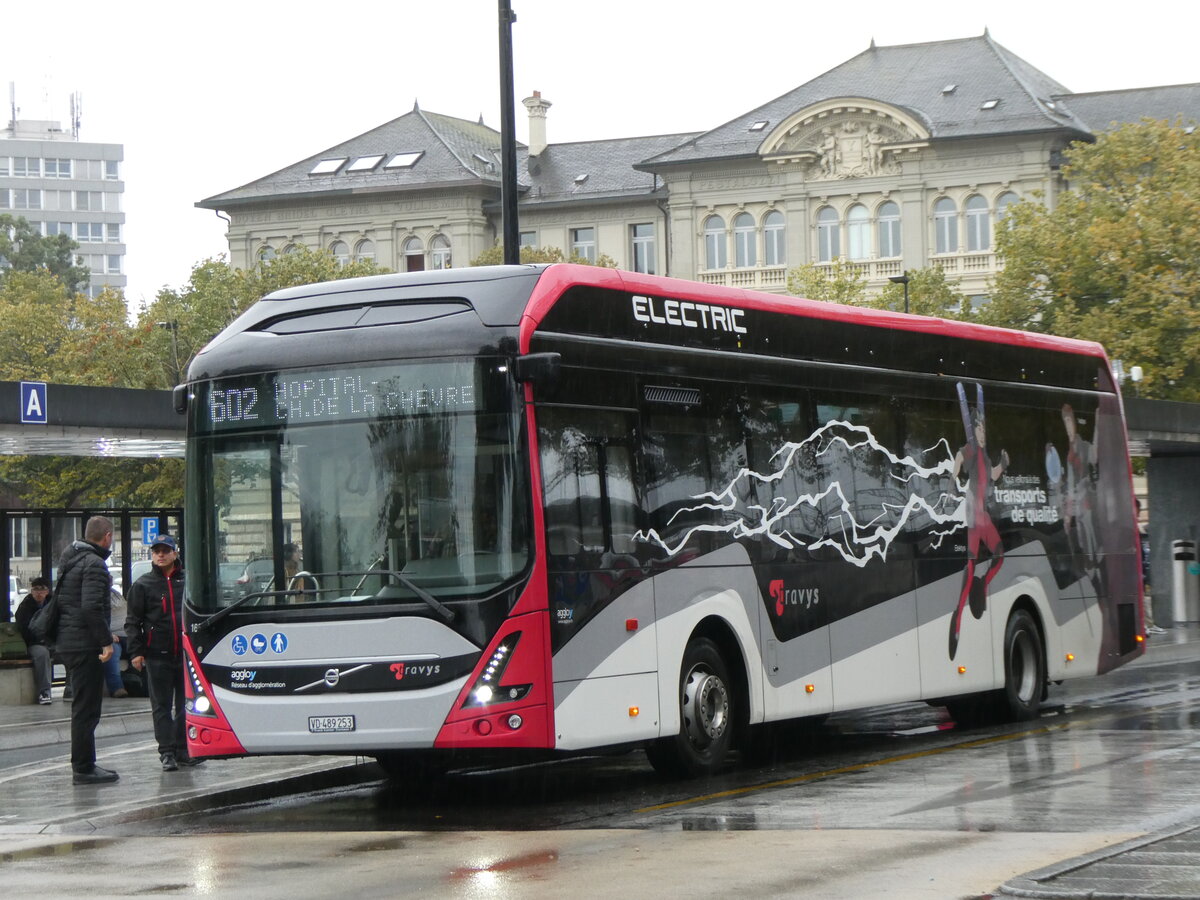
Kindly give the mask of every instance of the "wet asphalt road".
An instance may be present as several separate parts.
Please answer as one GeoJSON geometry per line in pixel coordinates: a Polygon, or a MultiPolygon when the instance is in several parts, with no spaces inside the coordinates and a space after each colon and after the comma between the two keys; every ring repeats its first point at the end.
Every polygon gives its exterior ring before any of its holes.
{"type": "Polygon", "coordinates": [[[388,782],[373,765],[360,766],[356,782],[228,807],[120,823],[85,839],[0,841],[0,877],[9,896],[100,896],[243,896],[288,898],[340,896],[528,897],[729,897],[982,897],[1023,872],[1200,817],[1200,664],[1192,656],[1172,662],[1141,664],[1055,688],[1039,720],[1021,725],[959,731],[941,709],[914,704],[830,719],[820,727],[778,729],[769,749],[704,782],[662,782],[640,753],[456,769],[443,778],[388,782]]]}

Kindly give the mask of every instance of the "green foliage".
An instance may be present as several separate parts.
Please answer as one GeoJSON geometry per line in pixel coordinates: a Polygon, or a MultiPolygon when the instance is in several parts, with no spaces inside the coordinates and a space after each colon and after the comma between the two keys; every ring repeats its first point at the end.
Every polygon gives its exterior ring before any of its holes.
{"type": "Polygon", "coordinates": [[[787,292],[793,296],[848,305],[861,305],[867,300],[867,284],[859,268],[840,257],[829,266],[808,263],[789,269],[787,273],[787,292]]]}
{"type": "Polygon", "coordinates": [[[89,284],[90,274],[86,267],[75,265],[78,244],[65,235],[42,236],[25,218],[4,214],[0,216],[0,285],[9,274],[18,272],[33,273],[44,271],[59,279],[69,293],[81,290],[89,284]]]}
{"type": "MultiPolygon", "coordinates": [[[[963,318],[968,310],[968,300],[947,280],[942,267],[935,265],[919,269],[908,270],[907,274],[910,279],[908,286],[909,312],[913,314],[946,318],[963,318]]],[[[866,305],[872,308],[904,312],[904,284],[888,282],[879,293],[867,301],[866,305]]]]}
{"type": "MultiPolygon", "coordinates": [[[[519,260],[521,264],[550,263],[560,263],[565,262],[611,268],[617,267],[614,259],[605,254],[599,254],[595,262],[589,260],[576,254],[566,256],[562,250],[556,247],[548,247],[536,248],[522,245],[520,249],[519,260]]],[[[502,243],[498,242],[494,246],[485,251],[471,261],[470,266],[504,265],[504,255],[502,243]]]]}
{"type": "Polygon", "coordinates": [[[1101,341],[1113,357],[1144,368],[1141,396],[1200,401],[1200,166],[1200,136],[1181,125],[1147,120],[1102,134],[1095,143],[1071,145],[1065,170],[1071,188],[1051,211],[1032,201],[1011,208],[1011,228],[998,230],[997,241],[1005,266],[995,279],[992,302],[978,312],[977,321],[1101,341]]]}

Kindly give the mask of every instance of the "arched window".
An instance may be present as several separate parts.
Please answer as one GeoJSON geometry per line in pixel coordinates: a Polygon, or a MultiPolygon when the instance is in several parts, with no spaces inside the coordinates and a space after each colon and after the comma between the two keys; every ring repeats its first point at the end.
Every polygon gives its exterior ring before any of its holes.
{"type": "Polygon", "coordinates": [[[431,265],[433,269],[447,269],[451,268],[451,245],[449,240],[445,235],[437,234],[431,239],[430,248],[431,265]]]}
{"type": "Polygon", "coordinates": [[[402,246],[402,252],[404,259],[404,271],[410,272],[423,271],[425,267],[424,250],[422,241],[414,236],[405,240],[402,246]]]}
{"type": "Polygon", "coordinates": [[[870,218],[868,210],[861,204],[855,204],[848,210],[847,219],[848,257],[852,260],[864,260],[870,258],[870,218]]]}
{"type": "Polygon", "coordinates": [[[257,259],[259,263],[263,263],[268,262],[276,257],[276,251],[269,245],[265,245],[260,248],[257,255],[257,259]]]}
{"type": "Polygon", "coordinates": [[[350,252],[347,244],[343,241],[337,240],[330,245],[329,251],[339,266],[347,265],[350,261],[350,252]]]}
{"type": "Polygon", "coordinates": [[[897,258],[901,256],[901,233],[900,210],[898,204],[892,201],[887,201],[880,206],[878,212],[878,253],[880,258],[897,258]]]}
{"type": "Polygon", "coordinates": [[[376,258],[376,252],[374,242],[368,239],[363,239],[356,245],[354,255],[355,261],[364,262],[374,262],[376,258]]]}
{"type": "Polygon", "coordinates": [[[705,268],[709,270],[724,269],[727,265],[727,250],[725,224],[722,217],[714,215],[706,219],[704,227],[705,251],[705,268]]]}
{"type": "Polygon", "coordinates": [[[735,266],[740,268],[753,267],[757,264],[757,230],[752,216],[748,213],[743,212],[736,216],[733,223],[735,248],[735,266]]]}
{"type": "Polygon", "coordinates": [[[294,255],[300,253],[300,247],[295,244],[290,244],[285,247],[283,251],[284,255],[294,255]]]}
{"type": "Polygon", "coordinates": [[[935,203],[934,210],[935,244],[935,253],[942,254],[956,252],[958,248],[957,241],[957,209],[953,201],[947,197],[942,197],[935,203]]]}
{"type": "Polygon", "coordinates": [[[769,266],[781,266],[786,264],[786,242],[785,221],[782,213],[778,211],[771,211],[763,218],[764,238],[764,265],[769,266]]]}
{"type": "Polygon", "coordinates": [[[827,206],[818,211],[817,221],[818,243],[818,262],[830,262],[841,255],[840,244],[839,221],[837,213],[833,208],[827,206]]]}
{"type": "Polygon", "coordinates": [[[991,242],[990,225],[990,217],[987,202],[981,195],[974,195],[968,199],[966,206],[967,248],[969,252],[981,252],[990,249],[991,242]]]}
{"type": "Polygon", "coordinates": [[[1011,227],[1007,219],[1009,212],[1009,208],[1018,202],[1020,198],[1014,192],[1008,191],[999,196],[996,201],[995,210],[995,217],[997,224],[1006,227],[1011,227]]]}

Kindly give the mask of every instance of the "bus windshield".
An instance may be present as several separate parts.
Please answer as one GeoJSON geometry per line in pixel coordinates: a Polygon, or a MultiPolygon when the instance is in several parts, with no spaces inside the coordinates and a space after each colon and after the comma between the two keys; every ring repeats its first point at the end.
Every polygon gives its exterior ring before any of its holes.
{"type": "Polygon", "coordinates": [[[264,373],[198,384],[192,410],[189,477],[210,485],[210,503],[193,511],[189,545],[203,556],[188,560],[190,603],[203,612],[238,606],[426,604],[445,613],[442,601],[480,597],[493,591],[526,569],[530,551],[527,481],[517,460],[522,450],[516,392],[501,360],[406,363],[264,373]]]}

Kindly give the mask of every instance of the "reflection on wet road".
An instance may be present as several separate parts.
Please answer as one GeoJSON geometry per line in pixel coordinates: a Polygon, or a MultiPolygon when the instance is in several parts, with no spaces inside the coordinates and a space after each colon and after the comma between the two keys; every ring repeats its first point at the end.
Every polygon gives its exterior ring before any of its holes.
{"type": "Polygon", "coordinates": [[[365,830],[464,831],[620,828],[691,831],[850,829],[948,830],[974,832],[1074,832],[1130,829],[1151,830],[1200,811],[1200,682],[1191,663],[1134,667],[1054,689],[1040,720],[1015,726],[962,731],[953,726],[943,709],[912,703],[863,714],[833,716],[819,726],[774,728],[751,757],[738,760],[720,777],[698,782],[663,782],[650,770],[641,751],[495,767],[460,768],[442,778],[395,782],[379,781],[222,811],[197,822],[169,819],[168,832],[353,831],[365,830]]]}

